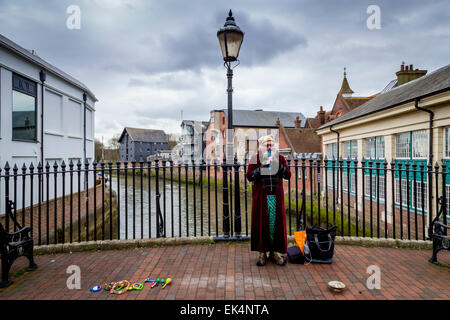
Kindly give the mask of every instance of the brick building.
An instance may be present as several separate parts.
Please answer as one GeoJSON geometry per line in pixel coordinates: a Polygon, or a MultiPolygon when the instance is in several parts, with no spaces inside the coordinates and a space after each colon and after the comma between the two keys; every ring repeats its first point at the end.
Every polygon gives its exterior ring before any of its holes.
{"type": "MultiPolygon", "coordinates": [[[[244,157],[251,157],[257,149],[257,140],[262,136],[269,134],[273,134],[276,140],[279,134],[279,122],[286,128],[306,128],[306,118],[302,113],[296,112],[262,111],[262,109],[250,110],[233,110],[233,121],[234,145],[240,162],[243,162],[244,157]]],[[[224,154],[227,142],[228,112],[225,108],[221,110],[212,110],[210,120],[206,132],[206,149],[204,156],[211,159],[215,158],[222,159],[224,154]]]]}
{"type": "Polygon", "coordinates": [[[347,79],[346,69],[344,67],[344,77],[342,81],[341,87],[339,91],[336,96],[333,106],[330,111],[325,111],[322,105],[317,113],[316,117],[306,119],[306,127],[316,129],[328,122],[332,121],[353,110],[363,104],[372,99],[376,94],[371,96],[365,97],[353,97],[354,91],[351,89],[347,79]]]}

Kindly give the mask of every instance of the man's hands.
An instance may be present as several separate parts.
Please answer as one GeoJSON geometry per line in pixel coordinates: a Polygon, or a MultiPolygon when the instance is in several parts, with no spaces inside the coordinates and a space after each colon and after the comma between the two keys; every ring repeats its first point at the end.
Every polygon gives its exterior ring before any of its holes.
{"type": "MultiPolygon", "coordinates": [[[[263,165],[260,167],[256,167],[258,168],[253,169],[251,176],[252,180],[254,181],[258,181],[261,176],[261,168],[266,168],[269,166],[267,165],[263,165]]],[[[278,171],[275,176],[286,179],[288,179],[288,175],[289,169],[285,166],[280,164],[280,167],[278,171]]]]}
{"type": "Polygon", "coordinates": [[[288,170],[289,170],[286,166],[282,165],[280,165],[280,168],[277,173],[277,176],[282,177],[280,178],[288,179],[288,170]]]}
{"type": "Polygon", "coordinates": [[[260,177],[261,173],[261,169],[262,168],[258,167],[254,169],[253,168],[252,175],[252,179],[253,181],[257,181],[260,177]]]}

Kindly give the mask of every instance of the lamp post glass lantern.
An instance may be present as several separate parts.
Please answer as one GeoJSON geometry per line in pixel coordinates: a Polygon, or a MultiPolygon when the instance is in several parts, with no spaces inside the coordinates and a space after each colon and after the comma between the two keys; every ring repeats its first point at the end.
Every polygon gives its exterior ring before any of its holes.
{"type": "Polygon", "coordinates": [[[218,30],[217,35],[220,45],[225,67],[227,68],[227,73],[228,85],[227,89],[228,97],[228,104],[227,149],[223,156],[223,162],[222,166],[223,172],[223,227],[224,237],[215,237],[215,241],[228,240],[248,240],[248,237],[241,237],[241,230],[240,198],[239,173],[239,169],[236,156],[233,163],[233,143],[234,139],[233,130],[232,95],[233,90],[232,86],[233,68],[239,64],[238,57],[244,34],[236,24],[231,9],[224,25],[224,26],[218,30]],[[235,225],[234,231],[235,235],[230,237],[230,216],[229,197],[232,193],[228,186],[228,176],[232,171],[234,167],[235,173],[235,178],[234,185],[235,189],[234,210],[235,217],[234,221],[235,225]],[[231,63],[238,60],[238,62],[232,69],[231,63]]]}
{"type": "Polygon", "coordinates": [[[241,45],[243,40],[244,34],[236,24],[231,10],[230,11],[223,28],[219,29],[217,33],[224,61],[229,62],[236,61],[238,57],[241,45]]]}

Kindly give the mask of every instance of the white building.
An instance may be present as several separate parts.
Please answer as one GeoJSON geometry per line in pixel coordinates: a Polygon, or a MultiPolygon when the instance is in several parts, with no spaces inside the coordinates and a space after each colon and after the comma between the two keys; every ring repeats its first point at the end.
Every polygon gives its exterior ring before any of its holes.
{"type": "Polygon", "coordinates": [[[181,146],[179,150],[180,152],[179,156],[185,161],[195,160],[198,161],[203,158],[203,154],[205,147],[206,143],[205,139],[205,135],[209,122],[202,121],[188,120],[183,120],[181,124],[181,135],[180,142],[181,146]]]}
{"type": "MultiPolygon", "coordinates": [[[[95,107],[96,97],[86,86],[66,73],[45,61],[35,54],[23,48],[0,34],[0,168],[4,168],[7,161],[11,168],[17,163],[20,172],[24,163],[27,167],[32,163],[36,167],[41,160],[44,164],[48,161],[52,166],[56,161],[59,165],[64,160],[68,166],[70,159],[75,163],[79,160],[83,161],[84,151],[84,135],[86,144],[86,159],[91,160],[94,156],[94,139],[95,107]]],[[[4,212],[4,183],[0,180],[0,212],[4,212]]]]}

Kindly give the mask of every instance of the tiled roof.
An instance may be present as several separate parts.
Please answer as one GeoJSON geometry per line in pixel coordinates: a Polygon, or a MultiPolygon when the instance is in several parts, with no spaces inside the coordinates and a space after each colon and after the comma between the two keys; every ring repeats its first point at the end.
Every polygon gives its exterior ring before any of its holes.
{"type": "Polygon", "coordinates": [[[327,123],[319,128],[320,129],[325,128],[340,123],[351,120],[376,112],[390,108],[410,101],[414,101],[414,99],[444,91],[450,90],[450,64],[431,73],[392,89],[384,93],[379,94],[372,99],[338,118],[333,121],[327,123]]]}
{"type": "MultiPolygon", "coordinates": [[[[297,112],[262,111],[264,110],[239,110],[233,109],[233,126],[238,127],[277,127],[276,121],[279,117],[282,125],[286,127],[295,127],[295,120],[298,115],[300,122],[300,126],[305,128],[306,122],[306,117],[301,113],[297,112]]],[[[219,111],[223,111],[226,117],[228,116],[228,112],[227,108],[222,110],[216,110],[219,111]]]]}
{"type": "Polygon", "coordinates": [[[355,92],[350,88],[347,78],[346,79],[346,75],[344,72],[344,78],[339,93],[344,94],[351,94],[355,92]]]}
{"type": "Polygon", "coordinates": [[[316,134],[314,128],[284,128],[282,129],[287,139],[288,143],[294,152],[299,153],[312,153],[321,152],[321,140],[320,136],[316,134]]]}
{"type": "Polygon", "coordinates": [[[343,97],[343,99],[348,106],[350,110],[352,110],[358,107],[364,103],[373,98],[371,97],[343,97]]]}
{"type": "Polygon", "coordinates": [[[147,129],[135,128],[125,127],[119,139],[119,143],[122,139],[122,137],[125,131],[127,131],[130,137],[133,141],[144,142],[168,142],[167,137],[164,131],[163,130],[151,129],[147,129]]]}

